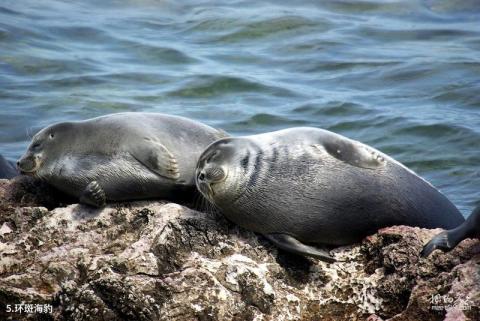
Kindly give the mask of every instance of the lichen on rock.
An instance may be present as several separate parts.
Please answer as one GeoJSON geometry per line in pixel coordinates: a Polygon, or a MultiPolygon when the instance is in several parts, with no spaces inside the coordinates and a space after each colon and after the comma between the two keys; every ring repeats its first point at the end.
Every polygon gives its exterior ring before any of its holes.
{"type": "Polygon", "coordinates": [[[338,262],[328,263],[279,251],[261,236],[237,227],[217,215],[196,211],[182,205],[160,201],[148,201],[112,204],[101,210],[79,205],[45,185],[27,177],[0,181],[0,320],[7,320],[368,320],[480,320],[480,241],[467,239],[450,253],[434,252],[428,259],[418,257],[424,243],[439,231],[401,226],[386,228],[364,239],[362,243],[333,250],[338,262]],[[53,308],[51,313],[23,313],[7,312],[7,304],[48,304],[53,308]]]}

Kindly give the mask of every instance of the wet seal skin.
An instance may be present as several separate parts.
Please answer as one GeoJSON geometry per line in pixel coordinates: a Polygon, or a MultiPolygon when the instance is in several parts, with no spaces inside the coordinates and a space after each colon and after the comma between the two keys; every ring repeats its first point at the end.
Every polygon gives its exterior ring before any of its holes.
{"type": "Polygon", "coordinates": [[[101,208],[108,201],[119,201],[154,198],[165,198],[170,199],[195,192],[194,174],[196,162],[202,151],[213,141],[226,136],[224,132],[186,118],[155,113],[119,113],[77,122],[64,122],[52,125],[42,130],[34,136],[26,152],[18,161],[17,165],[21,173],[38,177],[62,191],[77,198],[82,203],[101,208]]]}
{"type": "Polygon", "coordinates": [[[315,257],[329,261],[334,260],[329,252],[313,245],[339,246],[354,243],[384,227],[396,225],[406,225],[427,228],[452,228],[462,223],[464,218],[454,205],[432,185],[392,158],[369,146],[328,131],[316,128],[302,127],[250,136],[221,139],[210,145],[201,155],[196,168],[196,184],[201,193],[229,219],[240,226],[262,234],[279,247],[291,252],[315,257]]]}

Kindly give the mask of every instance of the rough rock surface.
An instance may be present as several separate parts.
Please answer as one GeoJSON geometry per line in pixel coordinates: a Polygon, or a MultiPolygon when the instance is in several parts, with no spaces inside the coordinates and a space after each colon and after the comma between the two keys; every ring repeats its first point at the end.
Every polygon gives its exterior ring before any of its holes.
{"type": "Polygon", "coordinates": [[[311,320],[480,320],[480,241],[467,239],[447,255],[436,250],[427,260],[417,255],[426,241],[439,231],[400,226],[384,229],[366,239],[360,244],[335,250],[335,257],[341,261],[331,264],[279,251],[261,237],[241,229],[215,215],[198,212],[177,204],[156,201],[114,204],[102,210],[96,210],[77,204],[68,205],[69,200],[26,176],[9,181],[0,181],[0,320],[311,320]],[[29,306],[48,305],[53,311],[46,313],[25,311],[29,306]],[[24,311],[13,312],[22,303],[24,311]]]}

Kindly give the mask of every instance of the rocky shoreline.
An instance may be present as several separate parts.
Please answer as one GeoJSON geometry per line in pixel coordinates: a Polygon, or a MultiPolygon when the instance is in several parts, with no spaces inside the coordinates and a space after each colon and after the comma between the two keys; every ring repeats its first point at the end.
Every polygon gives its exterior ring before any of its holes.
{"type": "Polygon", "coordinates": [[[313,320],[480,320],[480,241],[467,239],[450,253],[434,252],[427,260],[419,257],[423,244],[439,231],[400,226],[383,229],[356,245],[335,250],[335,257],[340,261],[332,264],[279,251],[263,238],[242,229],[213,214],[199,212],[178,204],[154,201],[113,204],[102,210],[96,210],[77,204],[70,204],[69,200],[48,187],[28,177],[18,177],[11,180],[0,180],[0,320],[313,320]]]}

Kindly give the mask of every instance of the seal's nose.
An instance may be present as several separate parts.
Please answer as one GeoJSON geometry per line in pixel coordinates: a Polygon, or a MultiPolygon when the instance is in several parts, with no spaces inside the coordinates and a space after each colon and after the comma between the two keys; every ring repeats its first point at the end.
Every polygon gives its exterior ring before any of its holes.
{"type": "Polygon", "coordinates": [[[22,158],[20,158],[16,163],[16,167],[18,171],[23,172],[22,165],[23,165],[22,162],[22,158]]]}
{"type": "Polygon", "coordinates": [[[19,171],[23,173],[32,172],[36,171],[37,163],[35,159],[32,155],[28,155],[22,157],[18,160],[16,164],[19,171]]]}
{"type": "Polygon", "coordinates": [[[199,181],[204,181],[205,177],[205,174],[203,170],[199,175],[198,178],[199,181]]]}

